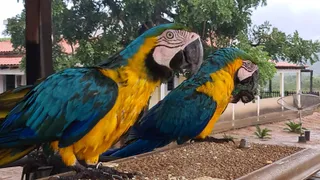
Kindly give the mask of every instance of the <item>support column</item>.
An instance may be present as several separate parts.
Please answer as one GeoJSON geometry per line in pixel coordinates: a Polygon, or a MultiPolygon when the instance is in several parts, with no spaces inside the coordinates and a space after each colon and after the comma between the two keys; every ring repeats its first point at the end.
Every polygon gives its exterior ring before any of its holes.
{"type": "Polygon", "coordinates": [[[52,54],[52,19],[51,10],[52,10],[51,6],[52,0],[41,0],[40,3],[40,44],[41,60],[40,58],[41,66],[41,77],[46,77],[54,73],[53,67],[52,54]]]}
{"type": "Polygon", "coordinates": [[[3,93],[4,91],[4,75],[0,75],[0,93],[3,93]]]}
{"type": "Polygon", "coordinates": [[[39,37],[40,27],[40,0],[26,0],[25,2],[26,14],[26,66],[27,84],[34,84],[35,81],[39,78],[40,78],[41,69],[40,60],[40,41],[39,37]]]}
{"type": "Polygon", "coordinates": [[[258,90],[256,98],[257,96],[257,121],[261,120],[260,119],[260,85],[258,85],[258,90]]]}
{"type": "Polygon", "coordinates": [[[21,84],[22,86],[27,84],[26,81],[26,75],[22,75],[21,78],[21,84]]]}
{"type": "Polygon", "coordinates": [[[15,77],[15,88],[19,87],[18,86],[17,80],[18,76],[17,78],[18,75],[14,75],[15,77]]]}
{"type": "Polygon", "coordinates": [[[180,83],[179,82],[179,78],[175,76],[174,76],[173,80],[174,86],[175,89],[180,83]]]}
{"type": "Polygon", "coordinates": [[[313,70],[311,70],[310,73],[310,92],[313,92],[313,70]]]}
{"type": "Polygon", "coordinates": [[[299,93],[301,92],[301,71],[299,70],[296,74],[296,87],[297,99],[298,107],[301,107],[301,98],[299,93]]]}
{"type": "Polygon", "coordinates": [[[301,74],[300,69],[296,74],[296,93],[299,93],[301,90],[301,74]]]}
{"type": "Polygon", "coordinates": [[[272,79],[269,79],[269,92],[272,92],[272,79]]]}
{"type": "Polygon", "coordinates": [[[52,32],[51,4],[51,0],[25,0],[26,18],[26,37],[25,41],[26,45],[26,66],[27,84],[34,84],[36,80],[42,77],[46,77],[53,73],[52,52],[52,32]]]}
{"type": "Polygon", "coordinates": [[[166,95],[167,89],[167,85],[168,84],[162,83],[160,87],[160,100],[162,100],[166,95]]]}
{"type": "MultiPolygon", "coordinates": [[[[282,71],[280,74],[280,96],[283,97],[284,97],[284,74],[282,71]]],[[[283,111],[284,109],[283,105],[282,107],[281,107],[283,111]]]]}

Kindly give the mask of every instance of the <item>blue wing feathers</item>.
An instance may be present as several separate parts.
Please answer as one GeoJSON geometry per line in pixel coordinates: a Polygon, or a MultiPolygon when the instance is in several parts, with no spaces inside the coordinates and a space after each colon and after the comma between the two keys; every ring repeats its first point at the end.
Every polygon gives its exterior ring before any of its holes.
{"type": "Polygon", "coordinates": [[[116,157],[126,157],[140,154],[144,153],[149,152],[157,148],[159,148],[169,144],[172,141],[170,140],[144,140],[140,139],[128,145],[123,148],[118,149],[113,151],[104,153],[103,155],[110,155],[116,157]]]}
{"type": "Polygon", "coordinates": [[[111,109],[114,104],[118,94],[118,86],[113,80],[105,76],[97,68],[70,68],[50,76],[32,89],[24,98],[8,115],[5,120],[0,123],[0,147],[10,143],[1,140],[17,137],[13,134],[7,133],[20,129],[30,129],[35,133],[26,137],[31,141],[38,142],[55,139],[60,141],[59,147],[66,147],[78,140],[91,130],[96,123],[111,109]]]}
{"type": "Polygon", "coordinates": [[[175,140],[176,140],[178,144],[181,144],[188,140],[197,136],[206,126],[210,120],[216,108],[216,102],[204,94],[196,92],[196,88],[209,79],[204,77],[198,81],[194,81],[191,79],[185,81],[172,91],[161,101],[154,106],[129,130],[127,141],[129,144],[119,149],[108,151],[103,154],[119,157],[126,157],[151,151],[155,149],[166,145],[175,140]]]}

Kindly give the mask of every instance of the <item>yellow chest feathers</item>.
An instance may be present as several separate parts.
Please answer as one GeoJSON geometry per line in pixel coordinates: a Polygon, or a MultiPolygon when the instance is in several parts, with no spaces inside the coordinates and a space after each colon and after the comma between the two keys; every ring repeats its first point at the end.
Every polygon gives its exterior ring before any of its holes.
{"type": "MultiPolygon", "coordinates": [[[[122,135],[134,124],[142,110],[146,105],[152,93],[156,87],[160,85],[160,81],[153,81],[148,79],[147,70],[145,69],[144,62],[145,57],[155,41],[155,39],[149,38],[136,54],[129,60],[128,65],[115,70],[110,69],[100,70],[104,75],[109,77],[118,83],[118,96],[114,105],[110,111],[82,138],[79,141],[68,147],[59,149],[59,152],[66,165],[74,165],[76,159],[85,160],[88,164],[96,163],[100,154],[104,152],[114,144],[119,138],[122,135]]],[[[53,142],[52,146],[56,151],[57,149],[58,142],[53,142]]]]}
{"type": "Polygon", "coordinates": [[[197,89],[198,92],[202,92],[210,97],[216,102],[217,106],[213,115],[211,119],[205,128],[197,137],[198,138],[203,139],[208,136],[212,132],[214,125],[221,115],[224,110],[228,105],[230,101],[232,90],[233,92],[234,86],[234,76],[237,70],[241,67],[242,63],[242,59],[236,59],[235,61],[224,68],[214,73],[210,74],[210,76],[212,80],[212,82],[207,82],[203,85],[198,88],[197,89]]]}
{"type": "MultiPolygon", "coordinates": [[[[118,97],[112,109],[107,113],[105,117],[101,119],[93,129],[80,140],[74,144],[74,150],[77,155],[79,159],[91,159],[88,157],[93,157],[97,155],[97,153],[102,153],[112,146],[119,138],[123,134],[134,124],[142,110],[146,105],[148,101],[151,94],[154,90],[159,84],[159,82],[151,82],[145,79],[140,79],[136,76],[132,74],[130,77],[125,79],[121,78],[116,78],[111,74],[108,75],[118,83],[119,89],[118,97]]],[[[120,72],[120,77],[129,75],[131,73],[128,71],[126,72],[120,72]]]]}

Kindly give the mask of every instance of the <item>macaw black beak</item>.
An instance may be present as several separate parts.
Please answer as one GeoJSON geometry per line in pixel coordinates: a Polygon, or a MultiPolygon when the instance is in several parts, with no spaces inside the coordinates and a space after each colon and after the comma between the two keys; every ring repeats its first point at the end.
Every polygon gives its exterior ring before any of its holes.
{"type": "Polygon", "coordinates": [[[254,100],[255,96],[253,93],[246,91],[241,91],[241,92],[232,97],[231,101],[230,102],[230,103],[234,103],[235,104],[239,102],[241,100],[244,104],[245,102],[245,104],[250,102],[254,100]]]}
{"type": "Polygon", "coordinates": [[[182,50],[174,56],[174,57],[170,63],[170,67],[175,71],[179,70],[178,71],[186,76],[191,76],[196,73],[197,73],[203,61],[203,47],[200,38],[198,38],[189,44],[182,50]]]}
{"type": "Polygon", "coordinates": [[[240,100],[244,103],[248,103],[254,100],[256,95],[257,95],[258,85],[259,72],[258,70],[251,75],[253,76],[251,76],[239,83],[246,86],[246,89],[244,89],[240,90],[240,92],[234,95],[230,101],[232,103],[236,103],[240,101],[240,100]]]}

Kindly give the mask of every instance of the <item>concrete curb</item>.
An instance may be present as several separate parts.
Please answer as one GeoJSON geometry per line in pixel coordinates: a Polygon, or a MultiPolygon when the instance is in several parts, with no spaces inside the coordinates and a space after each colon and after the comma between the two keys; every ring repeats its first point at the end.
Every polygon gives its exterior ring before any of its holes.
{"type": "Polygon", "coordinates": [[[315,149],[305,149],[273,163],[250,173],[244,176],[237,179],[238,180],[283,180],[287,179],[294,180],[302,180],[306,179],[313,174],[320,170],[320,151],[315,149]]]}

